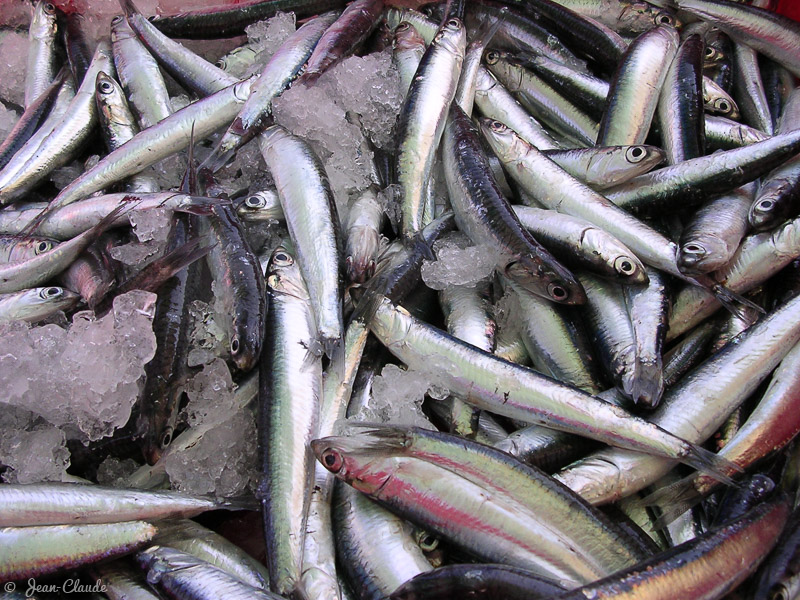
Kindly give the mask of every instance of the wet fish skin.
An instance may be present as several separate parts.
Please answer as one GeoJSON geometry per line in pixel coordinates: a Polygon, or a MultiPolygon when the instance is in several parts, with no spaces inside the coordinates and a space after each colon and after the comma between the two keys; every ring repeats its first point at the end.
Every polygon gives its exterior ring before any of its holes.
{"type": "Polygon", "coordinates": [[[79,302],[80,296],[74,292],[60,287],[50,286],[52,287],[35,288],[8,294],[0,294],[0,321],[15,321],[20,320],[34,323],[47,317],[60,310],[69,310],[79,302]]]}
{"type": "Polygon", "coordinates": [[[188,600],[210,600],[214,598],[227,598],[233,600],[280,600],[281,596],[250,586],[222,570],[185,552],[163,546],[152,546],[136,554],[136,560],[141,568],[147,570],[148,583],[165,592],[168,596],[188,600]]]}
{"type": "Polygon", "coordinates": [[[774,545],[789,515],[789,507],[784,495],[779,498],[759,505],[740,518],[652,558],[631,569],[625,570],[608,578],[559,596],[560,600],[574,600],[588,598],[625,600],[630,599],[665,600],[677,597],[710,600],[721,598],[747,578],[760,564],[774,545]]]}
{"type": "Polygon", "coordinates": [[[56,573],[62,570],[72,570],[92,563],[130,553],[146,544],[156,533],[156,528],[151,524],[139,521],[113,523],[24,527],[0,527],[0,582],[9,582],[56,573]]]}
{"type": "Polygon", "coordinates": [[[279,125],[273,125],[260,135],[259,144],[266,163],[274,178],[288,229],[297,253],[296,257],[309,292],[315,317],[319,339],[329,357],[343,337],[342,295],[343,246],[340,221],[327,175],[321,162],[306,142],[296,137],[279,125]]]}
{"type": "Polygon", "coordinates": [[[278,594],[286,595],[295,592],[301,584],[304,540],[314,474],[314,464],[309,445],[317,433],[322,392],[322,361],[311,297],[306,285],[299,262],[287,248],[279,246],[272,254],[267,270],[267,285],[269,289],[268,336],[260,367],[259,410],[260,447],[262,480],[259,487],[271,589],[278,594]]]}
{"type": "Polygon", "coordinates": [[[29,29],[29,46],[26,73],[24,105],[26,109],[50,86],[56,75],[58,68],[56,64],[57,48],[56,36],[58,27],[57,22],[58,10],[55,5],[46,0],[38,0],[33,7],[33,15],[29,29]]]}
{"type": "Polygon", "coordinates": [[[404,237],[412,237],[425,226],[424,211],[427,182],[433,167],[434,154],[443,133],[449,106],[455,95],[461,67],[466,49],[466,35],[464,26],[459,19],[450,19],[436,36],[423,56],[400,113],[396,136],[399,142],[396,158],[396,173],[401,192],[402,229],[404,237]]]}
{"type": "Polygon", "coordinates": [[[567,304],[582,304],[586,299],[579,281],[530,235],[522,225],[492,178],[479,139],[477,129],[463,111],[455,104],[451,107],[444,133],[442,150],[447,182],[457,222],[475,244],[491,244],[498,251],[497,264],[498,269],[528,291],[555,302],[567,304]]]}
{"type": "Polygon", "coordinates": [[[126,96],[137,117],[137,122],[141,129],[146,129],[167,117],[173,112],[164,80],[156,61],[139,40],[124,16],[119,15],[111,21],[111,37],[115,68],[126,96]]]}

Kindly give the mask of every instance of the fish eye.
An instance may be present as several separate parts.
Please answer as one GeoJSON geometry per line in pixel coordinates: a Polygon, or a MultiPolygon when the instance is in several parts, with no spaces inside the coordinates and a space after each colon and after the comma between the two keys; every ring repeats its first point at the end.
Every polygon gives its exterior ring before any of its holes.
{"type": "Polygon", "coordinates": [[[568,292],[566,288],[558,283],[552,283],[547,286],[547,291],[550,297],[554,300],[558,301],[562,301],[566,300],[568,296],[568,292]]]}
{"type": "Polygon", "coordinates": [[[338,473],[344,465],[343,456],[338,452],[331,448],[326,448],[321,455],[321,461],[328,470],[333,473],[338,473]]]}
{"type": "Polygon", "coordinates": [[[404,21],[399,24],[395,30],[397,32],[402,32],[406,31],[410,29],[411,25],[408,21],[404,21]]]}
{"type": "Polygon", "coordinates": [[[705,255],[705,249],[698,244],[691,243],[684,246],[682,250],[687,253],[695,255],[705,255]]]}
{"type": "Polygon", "coordinates": [[[238,354],[241,348],[240,342],[238,336],[234,336],[232,340],[231,339],[230,350],[231,354],[235,356],[236,355],[238,354]]]}
{"type": "Polygon", "coordinates": [[[461,26],[461,22],[458,18],[453,18],[447,21],[447,27],[452,28],[460,28],[461,26]]]}
{"type": "Polygon", "coordinates": [[[715,101],[715,108],[721,112],[726,113],[730,112],[732,107],[726,99],[722,98],[715,101]]]}
{"type": "Polygon", "coordinates": [[[107,80],[101,80],[98,85],[98,90],[103,94],[110,94],[114,88],[112,84],[107,80]]]}
{"type": "Polygon", "coordinates": [[[708,60],[709,59],[713,58],[716,54],[716,50],[712,47],[706,47],[705,52],[705,56],[708,60]]]}
{"type": "Polygon", "coordinates": [[[774,202],[773,201],[769,199],[765,199],[765,200],[760,201],[757,206],[759,210],[764,211],[768,211],[772,210],[774,206],[774,202]]]}
{"type": "Polygon", "coordinates": [[[35,254],[40,254],[44,253],[48,251],[53,247],[51,242],[47,241],[41,241],[36,244],[35,249],[35,254]]]}
{"type": "Polygon", "coordinates": [[[673,25],[674,23],[672,17],[668,14],[662,13],[655,16],[655,21],[656,25],[673,25]]]}
{"type": "Polygon", "coordinates": [[[255,209],[260,208],[264,208],[266,205],[266,199],[263,198],[257,195],[254,195],[247,198],[244,203],[248,208],[253,208],[255,209]]]}
{"type": "Polygon", "coordinates": [[[55,5],[51,3],[48,3],[44,4],[43,9],[46,14],[54,14],[56,10],[56,9],[55,5]]]}
{"type": "Polygon", "coordinates": [[[62,288],[56,287],[51,287],[47,288],[43,288],[40,293],[40,297],[45,300],[55,298],[61,296],[63,292],[62,288]]]}
{"type": "Polygon", "coordinates": [[[644,159],[646,155],[646,150],[641,146],[631,146],[626,152],[626,159],[630,162],[637,163],[644,159]]]}
{"type": "Polygon", "coordinates": [[[615,262],[615,268],[620,274],[627,275],[632,275],[636,270],[636,264],[627,257],[618,257],[615,262]]]}
{"type": "Polygon", "coordinates": [[[423,551],[428,552],[435,550],[439,544],[439,539],[435,536],[423,530],[419,530],[416,534],[416,541],[418,545],[423,551]]]}
{"type": "Polygon", "coordinates": [[[505,132],[508,128],[505,124],[501,122],[493,119],[490,123],[490,129],[494,132],[501,133],[505,132]]]}
{"type": "Polygon", "coordinates": [[[117,15],[111,20],[111,24],[114,25],[121,23],[123,19],[123,16],[121,15],[117,15]]]}
{"type": "Polygon", "coordinates": [[[293,264],[293,260],[292,256],[282,249],[277,249],[272,257],[272,261],[274,265],[279,266],[289,266],[293,264]]]}
{"type": "Polygon", "coordinates": [[[485,54],[485,60],[487,64],[492,65],[498,62],[500,58],[500,54],[497,51],[491,50],[485,54]]]}
{"type": "Polygon", "coordinates": [[[171,427],[167,427],[165,430],[160,442],[161,448],[165,448],[169,446],[172,440],[173,431],[171,427]]]}

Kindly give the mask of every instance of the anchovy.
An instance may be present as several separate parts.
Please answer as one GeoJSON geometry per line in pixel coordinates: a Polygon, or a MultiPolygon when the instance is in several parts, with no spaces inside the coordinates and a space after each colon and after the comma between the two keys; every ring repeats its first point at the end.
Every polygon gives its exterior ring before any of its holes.
{"type": "Polygon", "coordinates": [[[104,157],[93,167],[85,172],[62,190],[50,204],[48,212],[52,217],[52,211],[88,196],[128,176],[132,175],[188,146],[193,134],[195,139],[203,138],[231,121],[249,95],[251,80],[243,80],[208,97],[193,103],[174,113],[157,124],[140,132],[130,140],[104,157]]]}
{"type": "Polygon", "coordinates": [[[664,84],[670,64],[678,49],[678,34],[673,27],[661,25],[636,38],[627,50],[620,63],[608,96],[608,106],[605,112],[597,139],[599,145],[624,145],[644,143],[657,106],[660,91],[664,84]]]}
{"type": "Polygon", "coordinates": [[[745,580],[760,564],[775,544],[789,514],[789,507],[784,495],[761,504],[738,519],[710,531],[700,537],[680,545],[610,577],[559,596],[560,600],[575,600],[589,598],[600,600],[613,598],[619,600],[667,600],[675,597],[705,599],[721,598],[745,580]]]}
{"type": "Polygon", "coordinates": [[[147,581],[156,588],[164,591],[167,596],[184,600],[210,600],[214,598],[226,598],[232,600],[280,600],[280,596],[251,586],[222,570],[185,552],[162,546],[152,546],[136,554],[136,560],[141,568],[147,570],[147,581]]]}
{"type": "Polygon", "coordinates": [[[466,47],[466,35],[464,27],[459,19],[450,19],[441,29],[423,56],[400,113],[396,136],[399,141],[396,159],[396,174],[400,189],[401,218],[403,235],[412,238],[425,226],[424,213],[427,183],[433,167],[434,154],[443,133],[449,106],[455,95],[466,47]]]}
{"type": "Polygon", "coordinates": [[[46,0],[38,0],[34,6],[33,15],[29,29],[29,46],[26,72],[24,105],[26,109],[43,93],[48,89],[55,78],[58,68],[56,64],[57,47],[56,43],[57,21],[57,10],[55,5],[46,0]]]}
{"type": "Polygon", "coordinates": [[[732,259],[748,229],[747,215],[753,202],[756,184],[748,184],[729,193],[713,199],[704,204],[687,223],[681,234],[678,256],[678,267],[687,274],[701,273],[710,273],[725,266],[732,259]]]}
{"type": "MultiPolygon", "coordinates": [[[[651,422],[684,437],[700,444],[715,432],[735,408],[742,403],[800,339],[800,298],[795,298],[777,309],[751,328],[737,343],[728,345],[685,377],[665,394],[659,407],[651,416],[651,422]],[[707,399],[701,405],[695,401],[699,396],[707,399]]],[[[563,470],[555,477],[593,504],[608,502],[629,495],[646,487],[673,468],[675,462],[624,450],[608,449],[594,453],[563,470]]]]}
{"type": "Polygon", "coordinates": [[[156,61],[142,44],[124,16],[118,15],[111,21],[111,38],[115,67],[126,97],[135,113],[140,129],[145,129],[168,117],[172,112],[169,96],[163,77],[156,61]]]}
{"type": "Polygon", "coordinates": [[[250,94],[233,122],[201,166],[216,171],[228,161],[237,149],[250,140],[265,127],[267,118],[271,113],[272,100],[283,92],[291,83],[309,59],[313,50],[339,14],[333,11],[320,16],[308,22],[287,38],[269,60],[251,87],[250,94]]]}
{"type": "Polygon", "coordinates": [[[701,18],[710,21],[734,38],[743,42],[758,51],[775,60],[793,72],[795,76],[800,76],[800,59],[796,51],[800,44],[800,25],[785,17],[764,9],[717,0],[673,0],[677,7],[701,18]]]}
{"type": "Polygon", "coordinates": [[[263,0],[247,5],[238,5],[230,7],[216,6],[210,9],[191,11],[183,11],[177,14],[151,17],[150,21],[164,34],[171,37],[198,39],[226,38],[244,33],[245,27],[257,21],[269,18],[280,12],[294,12],[298,20],[336,9],[341,9],[345,4],[345,0],[263,0]]]}
{"type": "Polygon", "coordinates": [[[4,507],[0,520],[0,527],[27,527],[31,526],[106,523],[139,520],[157,520],[180,517],[187,518],[211,510],[228,507],[235,509],[239,507],[235,502],[199,497],[172,491],[149,491],[79,484],[51,482],[36,484],[9,484],[0,486],[0,501],[4,507]]]}
{"type": "Polygon", "coordinates": [[[632,251],[612,235],[582,219],[559,213],[555,211],[514,205],[514,211],[524,226],[547,247],[573,267],[587,269],[598,275],[618,280],[622,283],[647,283],[648,278],[644,266],[632,251]]]}
{"type": "Polygon", "coordinates": [[[585,299],[582,288],[574,276],[544,249],[523,227],[489,173],[479,141],[477,129],[459,107],[454,104],[451,108],[443,138],[443,157],[448,188],[458,224],[475,244],[491,244],[498,252],[497,267],[526,290],[553,301],[568,304],[581,304],[585,299]]]}
{"type": "Polygon", "coordinates": [[[215,294],[229,320],[225,328],[228,335],[230,358],[242,372],[247,372],[255,366],[261,353],[266,328],[266,293],[261,269],[245,236],[244,229],[230,206],[212,206],[212,213],[207,220],[201,220],[201,234],[209,237],[214,244],[207,256],[207,264],[214,280],[219,287],[215,289],[215,294]]]}
{"type": "Polygon", "coordinates": [[[341,341],[343,333],[342,300],[341,284],[342,246],[339,217],[325,170],[319,160],[307,144],[280,126],[276,125],[267,129],[259,138],[260,149],[268,167],[274,178],[290,235],[297,250],[297,260],[309,291],[319,339],[328,357],[341,341]]]}
{"type": "Polygon", "coordinates": [[[191,554],[204,561],[229,573],[249,585],[264,590],[268,589],[268,574],[266,568],[246,552],[221,535],[189,519],[159,523],[158,535],[152,540],[156,544],[166,546],[191,554]]]}
{"type": "Polygon", "coordinates": [[[388,301],[383,301],[369,327],[391,352],[411,368],[421,370],[434,376],[439,384],[479,408],[530,423],[538,423],[606,442],[684,461],[704,469],[713,468],[713,460],[705,451],[672,436],[662,430],[586,393],[484,352],[417,320],[403,309],[391,307],[388,301]],[[433,371],[437,365],[443,368],[433,371]]]}
{"type": "Polygon", "coordinates": [[[139,521],[95,524],[24,527],[4,527],[0,529],[0,582],[10,582],[75,569],[93,563],[127,554],[145,545],[156,533],[156,528],[148,523],[139,521]]]}
{"type": "Polygon", "coordinates": [[[60,310],[66,311],[74,307],[80,299],[79,295],[67,289],[53,286],[22,290],[18,292],[7,294],[0,294],[0,321],[15,321],[20,320],[32,323],[42,320],[60,310]]]}
{"type": "Polygon", "coordinates": [[[0,189],[0,203],[5,204],[23,195],[53,170],[69,161],[92,132],[97,122],[97,110],[94,96],[95,80],[98,72],[114,73],[110,45],[106,42],[102,42],[98,45],[84,80],[62,118],[42,142],[32,157],[27,160],[10,182],[4,183],[0,189]]]}
{"type": "Polygon", "coordinates": [[[297,589],[301,581],[304,538],[315,466],[308,445],[317,434],[322,388],[322,369],[318,343],[318,334],[314,321],[313,304],[298,262],[286,248],[279,246],[273,253],[267,269],[267,284],[269,288],[268,330],[269,336],[261,364],[261,382],[259,394],[262,465],[263,478],[260,489],[271,589],[277,593],[287,595],[297,589]]]}
{"type": "Polygon", "coordinates": [[[300,82],[312,83],[324,72],[343,59],[361,44],[379,24],[385,0],[357,0],[347,6],[338,19],[323,34],[308,61],[300,82]]]}
{"type": "Polygon", "coordinates": [[[131,0],[120,0],[120,4],[124,11],[129,25],[136,33],[142,42],[168,73],[184,86],[201,97],[209,96],[236,84],[239,80],[205,60],[179,43],[172,40],[163,34],[139,12],[131,0]]]}

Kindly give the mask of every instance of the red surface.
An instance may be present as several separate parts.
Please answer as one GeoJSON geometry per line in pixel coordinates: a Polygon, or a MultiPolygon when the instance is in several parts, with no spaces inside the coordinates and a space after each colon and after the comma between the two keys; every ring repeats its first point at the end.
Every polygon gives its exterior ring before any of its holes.
{"type": "Polygon", "coordinates": [[[777,10],[778,13],[800,22],[800,0],[779,0],[777,10]]]}

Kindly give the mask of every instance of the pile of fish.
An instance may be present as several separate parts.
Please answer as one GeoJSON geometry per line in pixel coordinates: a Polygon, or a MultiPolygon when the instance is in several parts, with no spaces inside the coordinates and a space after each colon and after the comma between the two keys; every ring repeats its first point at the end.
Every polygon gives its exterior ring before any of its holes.
{"type": "MultiPolygon", "coordinates": [[[[275,0],[149,19],[127,0],[96,45],[82,32],[80,16],[40,0],[32,8],[23,113],[0,147],[0,336],[85,329],[92,323],[141,322],[155,341],[132,349],[144,366],[119,379],[138,393],[134,408],[104,429],[70,428],[45,410],[46,398],[28,398],[27,414],[69,432],[71,467],[54,481],[13,483],[25,465],[4,465],[0,496],[0,579],[3,598],[31,597],[349,599],[520,598],[794,598],[800,596],[800,455],[792,444],[800,421],[800,25],[770,12],[770,0],[487,0],[438,2],[413,9],[378,0],[275,0]],[[312,98],[338,65],[370,56],[388,56],[403,99],[389,143],[371,130],[365,109],[348,110],[345,121],[362,134],[356,159],[368,182],[344,196],[331,186],[330,149],[296,134],[277,108],[281,99],[312,98]],[[165,462],[213,435],[214,422],[195,427],[185,398],[202,365],[214,362],[229,379],[230,405],[257,421],[257,436],[242,421],[240,435],[258,461],[250,492],[223,499],[171,490],[165,462]],[[254,71],[257,52],[245,43],[214,65],[174,39],[231,38],[280,11],[293,11],[301,25],[254,71]],[[114,260],[147,219],[157,219],[169,233],[138,262],[114,260]],[[256,152],[266,172],[244,191],[217,176],[247,152],[256,152]],[[207,527],[228,520],[221,509],[261,518],[239,527],[256,557],[207,527]],[[198,300],[214,305],[219,344],[202,347],[195,331],[198,300]],[[98,485],[98,462],[110,455],[133,462],[134,470],[114,485],[98,485]],[[149,168],[179,155],[181,185],[165,190],[149,168]],[[79,159],[81,170],[56,190],[48,178],[79,159]],[[181,86],[190,97],[178,107],[167,90],[181,86]]],[[[10,385],[4,411],[26,395],[10,385]]]]}

